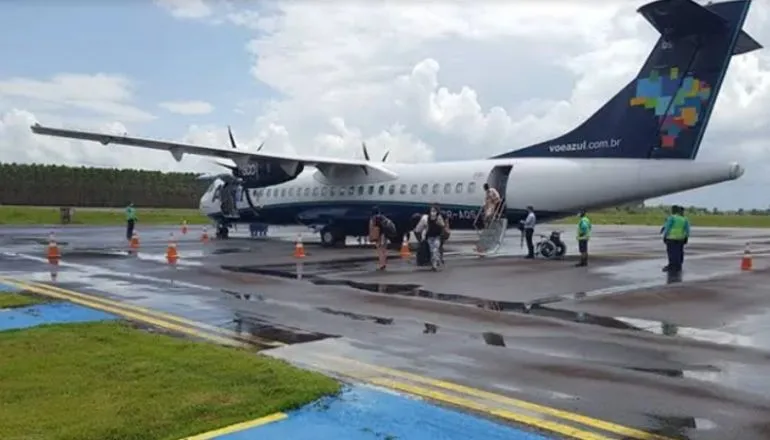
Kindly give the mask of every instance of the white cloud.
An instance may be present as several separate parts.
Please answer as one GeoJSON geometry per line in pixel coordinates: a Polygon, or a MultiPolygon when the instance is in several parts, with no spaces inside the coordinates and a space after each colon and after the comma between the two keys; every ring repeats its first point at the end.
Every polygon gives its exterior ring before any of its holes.
{"type": "Polygon", "coordinates": [[[211,7],[203,0],[156,0],[157,3],[166,9],[175,17],[185,19],[199,19],[209,17],[213,12],[211,7]]]}
{"type": "Polygon", "coordinates": [[[174,102],[163,102],[159,104],[159,106],[170,112],[182,115],[198,115],[209,114],[215,109],[210,103],[203,101],[176,101],[174,102]]]}
{"type": "Polygon", "coordinates": [[[86,110],[93,114],[106,115],[127,121],[136,122],[154,120],[154,116],[131,104],[133,86],[130,80],[121,75],[96,74],[92,75],[82,74],[61,73],[53,76],[50,80],[44,80],[16,77],[0,80],[0,110],[5,110],[13,104],[22,104],[29,110],[59,111],[86,110]]]}
{"type": "MultiPolygon", "coordinates": [[[[374,161],[391,149],[388,161],[406,162],[487,157],[552,137],[576,126],[635,76],[658,35],[635,11],[644,1],[578,2],[562,0],[523,0],[515,2],[474,2],[463,0],[438,4],[392,2],[270,2],[255,10],[242,10],[241,2],[228,4],[162,0],[176,17],[236,25],[255,33],[246,49],[253,62],[250,75],[278,92],[279,98],[253,106],[256,96],[242,96],[249,108],[259,108],[252,126],[234,127],[241,148],[254,148],[265,140],[265,151],[361,158],[361,141],[365,141],[374,161]]],[[[770,183],[770,151],[764,141],[770,134],[770,113],[764,108],[770,100],[770,54],[765,50],[733,59],[698,159],[731,160],[739,157],[748,167],[745,177],[724,187],[754,191],[743,203],[764,205],[764,192],[757,185],[770,183]]],[[[770,43],[770,3],[754,1],[746,28],[759,42],[770,43]]],[[[185,137],[214,145],[227,145],[226,131],[220,127],[192,126],[185,137]]],[[[174,163],[165,156],[142,161],[148,166],[164,167],[174,163]]],[[[48,99],[53,108],[35,108],[35,112],[56,112],[59,99],[48,99]]],[[[126,103],[116,94],[100,102],[126,103]]],[[[718,203],[738,203],[729,195],[718,203]]],[[[90,101],[77,95],[69,100],[90,101]]],[[[115,114],[113,119],[128,122],[115,114]]]]}

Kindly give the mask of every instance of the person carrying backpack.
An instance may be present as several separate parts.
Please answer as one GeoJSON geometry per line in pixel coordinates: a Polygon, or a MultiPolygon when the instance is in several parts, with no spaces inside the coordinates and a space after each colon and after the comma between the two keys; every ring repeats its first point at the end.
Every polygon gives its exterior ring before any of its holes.
{"type": "Polygon", "coordinates": [[[379,207],[374,207],[372,211],[372,215],[369,222],[369,237],[371,242],[375,244],[378,256],[378,270],[385,270],[387,265],[387,249],[388,239],[392,240],[396,233],[396,228],[393,221],[380,212],[379,207]]]}

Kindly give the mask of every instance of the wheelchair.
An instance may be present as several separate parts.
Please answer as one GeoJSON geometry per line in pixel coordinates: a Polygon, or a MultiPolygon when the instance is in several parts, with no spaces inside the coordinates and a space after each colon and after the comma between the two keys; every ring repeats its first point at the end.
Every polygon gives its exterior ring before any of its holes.
{"type": "Polygon", "coordinates": [[[553,231],[550,235],[538,234],[540,241],[535,246],[535,254],[547,259],[561,259],[566,253],[566,244],[561,239],[561,233],[564,231],[553,231]]]}

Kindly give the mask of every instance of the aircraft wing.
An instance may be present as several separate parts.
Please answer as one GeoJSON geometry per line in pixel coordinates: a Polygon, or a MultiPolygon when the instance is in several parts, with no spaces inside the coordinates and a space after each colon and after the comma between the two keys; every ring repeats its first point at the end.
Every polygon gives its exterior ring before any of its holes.
{"type": "Polygon", "coordinates": [[[46,127],[36,123],[30,127],[33,133],[50,136],[98,142],[104,145],[113,144],[122,145],[166,151],[170,152],[176,161],[181,161],[185,154],[200,155],[232,160],[238,166],[244,166],[251,161],[256,162],[263,160],[280,163],[288,167],[295,166],[301,164],[315,167],[329,179],[351,177],[362,172],[371,179],[380,180],[391,180],[397,178],[397,174],[379,163],[355,159],[351,160],[319,157],[282,155],[260,152],[248,152],[235,149],[225,149],[207,146],[197,145],[103,133],[46,127]]]}

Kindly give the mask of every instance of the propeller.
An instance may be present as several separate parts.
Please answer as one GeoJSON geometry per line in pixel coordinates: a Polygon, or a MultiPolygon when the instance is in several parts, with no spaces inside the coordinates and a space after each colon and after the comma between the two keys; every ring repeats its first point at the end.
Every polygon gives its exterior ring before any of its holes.
{"type": "MultiPolygon", "coordinates": [[[[362,147],[365,158],[368,162],[370,160],[370,156],[369,156],[367,148],[365,142],[362,142],[362,147]]],[[[385,162],[389,154],[389,150],[388,152],[386,152],[381,161],[384,162],[385,162]]]]}

